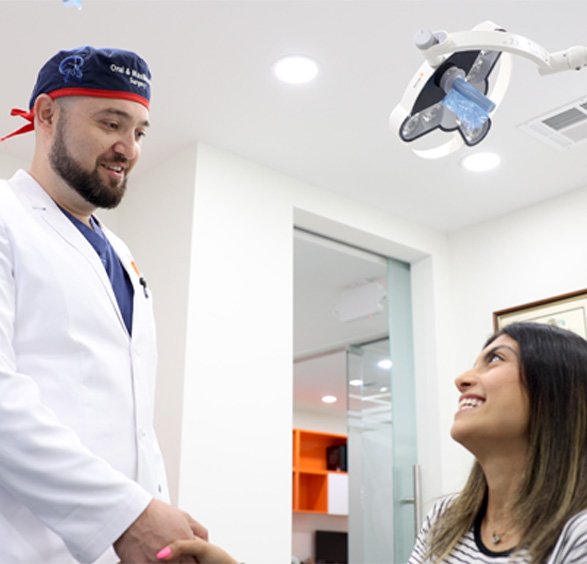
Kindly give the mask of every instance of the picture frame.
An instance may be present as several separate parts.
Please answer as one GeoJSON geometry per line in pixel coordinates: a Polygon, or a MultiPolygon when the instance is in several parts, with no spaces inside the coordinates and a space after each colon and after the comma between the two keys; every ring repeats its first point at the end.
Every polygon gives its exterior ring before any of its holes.
{"type": "Polygon", "coordinates": [[[587,339],[587,289],[581,290],[497,311],[493,312],[493,323],[495,332],[499,330],[510,323],[521,321],[552,324],[574,332],[587,339]]]}

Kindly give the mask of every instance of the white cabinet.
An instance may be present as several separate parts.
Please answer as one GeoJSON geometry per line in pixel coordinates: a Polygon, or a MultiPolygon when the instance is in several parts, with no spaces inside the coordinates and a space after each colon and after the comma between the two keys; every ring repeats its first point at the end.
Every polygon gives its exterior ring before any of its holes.
{"type": "Polygon", "coordinates": [[[327,511],[329,514],[342,515],[348,515],[348,499],[349,495],[348,486],[348,474],[344,473],[328,473],[328,498],[327,511]]]}

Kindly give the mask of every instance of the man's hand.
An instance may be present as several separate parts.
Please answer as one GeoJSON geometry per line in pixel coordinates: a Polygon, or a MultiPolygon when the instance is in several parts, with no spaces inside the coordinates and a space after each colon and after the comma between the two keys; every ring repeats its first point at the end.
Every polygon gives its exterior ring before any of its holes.
{"type": "Polygon", "coordinates": [[[195,536],[208,541],[208,533],[207,529],[194,519],[186,512],[182,512],[188,523],[192,532],[195,536]]]}
{"type": "MultiPolygon", "coordinates": [[[[152,562],[158,562],[156,555],[162,548],[176,540],[192,539],[196,535],[207,540],[208,534],[206,529],[186,513],[158,500],[152,500],[147,507],[114,544],[114,548],[122,563],[134,564],[152,562]]],[[[197,562],[192,556],[185,556],[176,562],[197,562]]]]}

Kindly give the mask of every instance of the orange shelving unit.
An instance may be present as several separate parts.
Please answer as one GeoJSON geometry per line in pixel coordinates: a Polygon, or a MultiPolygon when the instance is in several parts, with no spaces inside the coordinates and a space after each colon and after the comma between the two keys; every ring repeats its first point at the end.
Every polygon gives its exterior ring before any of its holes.
{"type": "Polygon", "coordinates": [[[328,513],[328,474],[346,474],[346,472],[338,471],[328,471],[327,466],[327,448],[332,446],[347,445],[347,437],[343,435],[325,433],[309,430],[293,429],[293,510],[301,512],[328,513]]]}

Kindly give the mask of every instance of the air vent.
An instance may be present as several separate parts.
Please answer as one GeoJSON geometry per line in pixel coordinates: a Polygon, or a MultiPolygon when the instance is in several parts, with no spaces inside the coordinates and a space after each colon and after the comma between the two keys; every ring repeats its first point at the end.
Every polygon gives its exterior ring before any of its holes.
{"type": "Polygon", "coordinates": [[[577,144],[587,140],[587,100],[583,98],[554,110],[520,125],[521,129],[552,146],[562,149],[567,149],[577,144]]]}
{"type": "Polygon", "coordinates": [[[543,123],[555,130],[559,131],[587,119],[587,114],[576,108],[572,108],[542,121],[543,123]]]}

